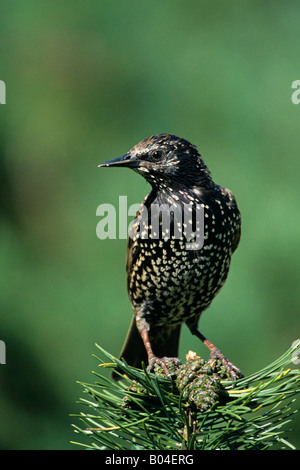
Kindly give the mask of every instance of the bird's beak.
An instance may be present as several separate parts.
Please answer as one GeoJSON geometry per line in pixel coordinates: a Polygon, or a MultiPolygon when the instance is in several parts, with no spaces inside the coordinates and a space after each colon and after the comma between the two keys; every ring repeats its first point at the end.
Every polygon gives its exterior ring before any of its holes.
{"type": "Polygon", "coordinates": [[[98,167],[105,167],[120,166],[124,167],[135,168],[137,165],[137,158],[133,156],[129,153],[126,153],[126,154],[120,157],[118,157],[114,159],[106,161],[98,165],[98,167]]]}

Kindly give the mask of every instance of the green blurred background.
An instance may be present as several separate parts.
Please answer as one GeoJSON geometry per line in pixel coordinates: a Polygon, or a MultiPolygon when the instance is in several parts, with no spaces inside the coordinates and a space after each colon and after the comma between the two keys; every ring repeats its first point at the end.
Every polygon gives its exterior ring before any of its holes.
{"type": "MultiPolygon", "coordinates": [[[[189,1],[169,0],[146,2],[136,0],[112,1],[2,0],[0,6],[0,79],[6,82],[7,104],[0,106],[0,269],[1,277],[0,316],[0,339],[6,342],[7,364],[0,367],[0,446],[4,449],[68,449],[76,438],[70,425],[77,421],[68,414],[81,411],[76,402],[82,390],[75,380],[92,382],[91,370],[97,368],[95,341],[117,356],[133,313],[126,292],[125,264],[126,240],[99,240],[96,236],[96,207],[104,202],[118,206],[119,195],[128,195],[128,205],[141,201],[150,188],[145,180],[129,170],[97,168],[97,163],[123,154],[137,142],[154,133],[175,133],[197,145],[216,182],[231,189],[237,198],[243,218],[242,241],[234,256],[228,282],[201,320],[201,331],[247,374],[265,366],[283,353],[300,334],[299,321],[300,294],[299,283],[299,148],[300,107],[291,103],[291,83],[300,78],[299,1],[189,1]]],[[[183,327],[181,356],[191,348],[206,357],[206,349],[183,327]]],[[[299,418],[290,437],[291,442],[300,447],[300,425],[299,418]]]]}

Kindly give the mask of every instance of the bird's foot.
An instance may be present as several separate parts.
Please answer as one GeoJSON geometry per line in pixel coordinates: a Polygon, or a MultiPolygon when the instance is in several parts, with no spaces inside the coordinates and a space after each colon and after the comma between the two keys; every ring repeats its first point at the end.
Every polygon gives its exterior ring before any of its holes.
{"type": "Polygon", "coordinates": [[[147,368],[147,371],[152,372],[152,371],[159,374],[163,371],[166,376],[171,380],[172,380],[173,375],[176,374],[177,369],[181,364],[181,362],[179,358],[175,357],[165,357],[159,358],[155,356],[153,356],[148,359],[149,364],[147,368]]]}
{"type": "Polygon", "coordinates": [[[230,379],[234,381],[238,379],[243,378],[244,376],[240,370],[239,368],[238,368],[232,363],[216,348],[211,353],[209,357],[208,363],[212,366],[217,362],[215,361],[220,361],[222,366],[224,367],[226,373],[230,378],[230,379]]]}

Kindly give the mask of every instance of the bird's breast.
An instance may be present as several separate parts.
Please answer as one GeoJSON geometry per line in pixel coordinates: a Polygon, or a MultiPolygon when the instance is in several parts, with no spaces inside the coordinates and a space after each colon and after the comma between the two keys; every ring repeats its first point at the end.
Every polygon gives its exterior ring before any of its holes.
{"type": "Polygon", "coordinates": [[[187,224],[191,224],[195,230],[191,233],[196,233],[197,222],[193,221],[193,211],[189,219],[181,221],[181,236],[177,236],[178,222],[174,214],[170,217],[168,227],[164,226],[161,217],[154,231],[149,208],[147,217],[142,222],[139,216],[133,221],[129,246],[127,267],[129,296],[135,309],[143,304],[147,303],[147,315],[151,317],[153,321],[162,322],[170,321],[174,323],[186,321],[189,316],[193,316],[207,308],[224,283],[228,273],[232,251],[232,238],[239,220],[222,204],[216,201],[214,205],[201,203],[203,207],[202,242],[200,249],[191,249],[189,245],[192,240],[186,236],[187,224]]]}

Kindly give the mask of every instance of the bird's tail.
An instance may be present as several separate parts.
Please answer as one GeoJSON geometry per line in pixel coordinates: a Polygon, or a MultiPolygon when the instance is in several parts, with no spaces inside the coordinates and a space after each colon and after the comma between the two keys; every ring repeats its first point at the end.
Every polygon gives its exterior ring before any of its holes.
{"type": "MultiPolygon", "coordinates": [[[[137,368],[142,368],[142,362],[147,366],[148,364],[148,359],[145,347],[136,325],[135,317],[133,317],[123,346],[119,357],[124,360],[130,365],[137,368]]],[[[161,327],[159,332],[151,334],[150,341],[153,352],[157,357],[178,357],[179,341],[181,325],[179,325],[165,332],[165,329],[161,327]]],[[[115,380],[121,379],[119,375],[114,372],[113,371],[112,376],[115,380]]]]}

